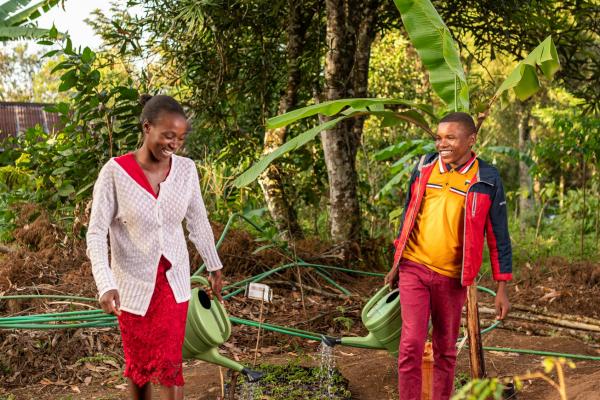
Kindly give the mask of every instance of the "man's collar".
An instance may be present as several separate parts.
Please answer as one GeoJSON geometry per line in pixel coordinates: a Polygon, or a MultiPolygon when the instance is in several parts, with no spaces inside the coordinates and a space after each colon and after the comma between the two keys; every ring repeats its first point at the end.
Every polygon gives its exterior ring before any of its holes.
{"type": "MultiPolygon", "coordinates": [[[[459,167],[455,168],[454,169],[454,170],[459,171],[457,172],[461,174],[465,174],[468,172],[475,162],[477,157],[475,153],[471,151],[471,158],[465,163],[459,167]]],[[[440,156],[438,154],[438,165],[439,169],[442,174],[449,171],[453,169],[450,164],[443,163],[440,156]]]]}

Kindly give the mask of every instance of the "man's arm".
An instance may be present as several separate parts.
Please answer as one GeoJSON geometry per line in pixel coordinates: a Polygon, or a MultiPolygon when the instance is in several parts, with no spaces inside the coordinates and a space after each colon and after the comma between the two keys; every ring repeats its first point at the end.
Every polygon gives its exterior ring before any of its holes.
{"type": "Polygon", "coordinates": [[[502,183],[498,178],[496,185],[491,207],[486,225],[486,236],[490,253],[490,258],[493,278],[498,282],[495,302],[495,306],[498,320],[504,319],[510,310],[510,304],[507,291],[507,281],[512,280],[512,251],[508,227],[508,219],[507,206],[502,183]]]}

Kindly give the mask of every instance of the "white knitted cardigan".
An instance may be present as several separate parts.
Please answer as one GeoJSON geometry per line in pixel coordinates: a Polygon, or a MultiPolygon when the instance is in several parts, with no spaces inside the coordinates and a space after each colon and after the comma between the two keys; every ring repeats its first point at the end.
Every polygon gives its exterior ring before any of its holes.
{"type": "Polygon", "coordinates": [[[91,261],[93,274],[100,296],[112,289],[117,289],[120,295],[121,309],[139,315],[146,315],[153,293],[160,256],[164,255],[173,265],[165,274],[178,303],[188,300],[190,296],[190,273],[189,258],[182,223],[185,218],[191,238],[210,271],[221,269],[222,265],[216,250],[213,234],[200,191],[199,180],[195,163],[190,159],[173,155],[171,159],[171,169],[165,181],[161,183],[158,198],[139,185],[114,159],[109,160],[102,168],[94,187],[92,207],[87,236],[87,254],[91,261]],[[107,233],[110,238],[110,264],[108,254],[107,233]]]}

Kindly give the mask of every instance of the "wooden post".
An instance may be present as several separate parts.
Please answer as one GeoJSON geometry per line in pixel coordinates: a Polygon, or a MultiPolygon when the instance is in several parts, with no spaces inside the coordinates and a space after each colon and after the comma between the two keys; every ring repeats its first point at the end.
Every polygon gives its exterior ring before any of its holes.
{"type": "Polygon", "coordinates": [[[253,367],[256,367],[258,349],[260,341],[261,330],[263,319],[264,297],[264,292],[265,294],[264,287],[262,288],[263,292],[263,293],[261,297],[261,301],[259,315],[259,322],[257,336],[255,350],[254,358],[253,363],[253,367]]]}
{"type": "Polygon", "coordinates": [[[427,341],[425,345],[424,352],[422,360],[422,391],[421,400],[431,400],[433,397],[433,368],[434,360],[432,346],[431,342],[427,341]]]}
{"type": "Polygon", "coordinates": [[[467,288],[467,326],[469,346],[470,357],[471,377],[472,379],[485,377],[486,374],[480,330],[480,325],[477,298],[477,288],[475,283],[467,288]]]}

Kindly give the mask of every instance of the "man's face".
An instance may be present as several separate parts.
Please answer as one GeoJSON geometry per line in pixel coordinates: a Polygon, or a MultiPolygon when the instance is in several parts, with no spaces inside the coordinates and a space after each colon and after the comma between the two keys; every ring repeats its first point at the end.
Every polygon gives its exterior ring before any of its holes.
{"type": "Polygon", "coordinates": [[[476,134],[472,132],[463,124],[459,122],[444,122],[439,124],[435,140],[436,150],[440,153],[441,161],[454,167],[461,165],[469,160],[471,153],[471,148],[474,144],[476,139],[476,134]]]}

